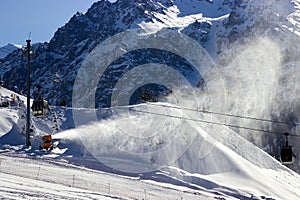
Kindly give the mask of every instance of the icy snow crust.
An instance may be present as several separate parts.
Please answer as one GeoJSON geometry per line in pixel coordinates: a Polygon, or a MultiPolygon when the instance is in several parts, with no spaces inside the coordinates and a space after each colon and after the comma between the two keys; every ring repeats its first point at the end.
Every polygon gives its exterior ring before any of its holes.
{"type": "MultiPolygon", "coordinates": [[[[2,181],[0,195],[4,197],[26,199],[46,197],[78,199],[90,199],[95,198],[104,199],[117,198],[122,199],[143,198],[147,194],[155,199],[174,199],[182,197],[184,199],[209,199],[215,197],[221,197],[227,199],[267,198],[274,199],[299,199],[300,177],[264,152],[242,138],[238,134],[226,127],[212,126],[206,124],[188,120],[170,119],[164,116],[134,112],[133,109],[161,113],[168,113],[169,115],[183,117],[182,112],[175,108],[166,108],[173,105],[165,103],[156,103],[127,107],[97,110],[89,109],[76,109],[86,121],[86,126],[74,127],[71,118],[73,109],[69,108],[52,107],[52,111],[56,112],[61,131],[53,136],[58,147],[51,152],[45,152],[38,150],[38,138],[47,132],[40,127],[52,126],[51,119],[47,120],[33,119],[35,126],[35,134],[32,138],[33,144],[32,148],[28,149],[23,146],[24,140],[23,134],[17,125],[23,121],[18,114],[20,108],[0,108],[1,133],[0,142],[2,146],[1,155],[1,168],[0,181],[2,181]],[[184,147],[179,158],[169,160],[176,150],[180,151],[184,147]],[[97,111],[98,121],[88,121],[90,115],[97,111]],[[175,135],[177,148],[167,148],[175,135]],[[130,128],[130,133],[123,132],[126,125],[133,123],[134,120],[135,126],[130,128]],[[157,125],[149,129],[148,124],[142,120],[147,117],[151,124],[157,125]],[[214,135],[207,128],[222,133],[214,135]],[[153,169],[142,173],[140,170],[144,168],[153,169]],[[181,132],[175,132],[179,124],[181,132]],[[127,172],[121,171],[125,167],[129,167],[127,172]],[[14,137],[5,138],[13,133],[14,137]],[[16,143],[15,138],[21,138],[16,143]],[[112,189],[108,192],[109,185],[112,189]],[[205,151],[208,147],[210,151],[205,151]],[[155,154],[156,150],[160,154],[155,154]],[[171,162],[166,163],[166,159],[171,162]],[[134,173],[136,168],[138,173],[134,173]]],[[[199,117],[191,112],[186,114],[190,117],[199,117]]],[[[8,92],[2,89],[1,93],[8,92]]]]}

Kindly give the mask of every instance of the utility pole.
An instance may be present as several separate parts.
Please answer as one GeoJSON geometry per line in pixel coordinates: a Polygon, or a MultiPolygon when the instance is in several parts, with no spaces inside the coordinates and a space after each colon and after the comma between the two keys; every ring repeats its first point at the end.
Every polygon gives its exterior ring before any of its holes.
{"type": "Polygon", "coordinates": [[[30,85],[31,87],[30,78],[30,67],[31,51],[31,47],[30,43],[31,41],[29,38],[27,41],[26,39],[27,47],[27,115],[26,132],[26,145],[27,147],[31,146],[30,137],[30,85]]]}

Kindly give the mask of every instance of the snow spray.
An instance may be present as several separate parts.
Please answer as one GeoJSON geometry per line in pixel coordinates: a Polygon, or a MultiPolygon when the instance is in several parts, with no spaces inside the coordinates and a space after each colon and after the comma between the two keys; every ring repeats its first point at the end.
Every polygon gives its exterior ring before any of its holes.
{"type": "Polygon", "coordinates": [[[92,155],[108,166],[125,172],[141,172],[152,171],[158,168],[172,163],[184,154],[197,136],[201,131],[202,144],[198,152],[198,159],[205,157],[214,147],[216,140],[211,140],[221,134],[223,130],[205,132],[209,130],[214,130],[207,125],[204,131],[200,128],[191,126],[190,121],[199,117],[209,120],[211,115],[203,116],[197,112],[192,112],[182,108],[187,106],[196,108],[206,106],[220,112],[225,108],[222,104],[226,101],[221,74],[209,55],[197,42],[185,35],[173,30],[165,29],[160,30],[155,33],[148,33],[140,29],[128,30],[109,38],[96,47],[86,58],[79,70],[74,84],[72,102],[73,107],[95,108],[95,95],[98,83],[104,72],[114,60],[129,52],[140,49],[155,49],[170,52],[183,58],[188,61],[205,82],[206,93],[213,94],[213,98],[198,98],[193,95],[189,98],[185,98],[185,94],[194,90],[190,82],[173,68],[162,64],[150,63],[138,66],[133,69],[120,78],[113,89],[111,100],[111,117],[104,120],[97,118],[97,111],[93,112],[88,116],[83,117],[84,111],[77,109],[73,109],[74,120],[77,127],[84,126],[86,122],[98,124],[87,131],[78,131],[82,141],[92,155]],[[154,83],[166,86],[174,91],[166,104],[161,103],[157,106],[147,104],[136,106],[128,106],[131,95],[141,86],[154,83]],[[211,74],[214,74],[214,81],[209,81],[211,74]],[[178,108],[170,108],[170,104],[174,105],[178,108]],[[135,167],[129,167],[136,162],[135,167]],[[93,136],[85,137],[93,133],[93,136]]]}

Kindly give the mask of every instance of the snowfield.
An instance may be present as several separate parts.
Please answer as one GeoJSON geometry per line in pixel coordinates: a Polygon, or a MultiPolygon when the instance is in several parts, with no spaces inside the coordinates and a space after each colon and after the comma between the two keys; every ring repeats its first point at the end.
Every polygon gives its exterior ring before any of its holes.
{"type": "Polygon", "coordinates": [[[41,159],[30,159],[14,155],[14,158],[11,155],[1,156],[1,184],[1,191],[0,196],[5,198],[30,199],[36,198],[37,199],[102,199],[142,199],[148,196],[148,199],[177,199],[181,197],[185,199],[196,199],[200,197],[204,197],[204,199],[212,199],[210,195],[203,195],[198,192],[198,195],[195,195],[196,191],[190,190],[186,188],[181,189],[174,187],[170,184],[163,185],[152,183],[147,183],[136,178],[120,176],[87,169],[82,167],[77,167],[62,161],[56,161],[41,159]]]}
{"type": "MultiPolygon", "coordinates": [[[[227,127],[220,127],[192,121],[186,119],[199,116],[189,112],[180,112],[166,103],[149,103],[136,106],[98,110],[88,109],[76,109],[52,106],[51,110],[54,114],[60,131],[52,133],[56,147],[53,151],[43,151],[39,149],[41,135],[49,134],[53,123],[53,115],[46,119],[31,118],[34,125],[34,131],[31,136],[32,148],[24,147],[25,139],[23,131],[24,121],[22,114],[24,107],[0,108],[0,142],[1,146],[0,155],[0,197],[6,199],[287,199],[300,199],[300,176],[287,168],[266,153],[244,139],[227,127]],[[71,118],[74,113],[84,119],[85,125],[77,126],[71,118]],[[185,120],[158,115],[166,113],[169,115],[181,117],[185,120]],[[149,124],[136,120],[146,118],[150,119],[149,124]],[[98,123],[92,120],[95,113],[98,117],[98,123]],[[135,127],[127,126],[135,122],[135,127]],[[126,134],[125,130],[131,130],[130,134],[126,134]],[[136,110],[143,111],[144,113],[135,112],[136,110]],[[153,124],[157,126],[149,129],[153,124]],[[173,137],[167,137],[173,133],[173,137]],[[213,135],[217,131],[221,132],[213,135]]],[[[4,96],[10,96],[11,92],[1,87],[0,93],[4,96]]]]}
{"type": "Polygon", "coordinates": [[[1,198],[8,199],[71,199],[69,198],[78,199],[104,199],[102,200],[109,199],[115,199],[111,197],[106,197],[100,194],[93,192],[76,188],[72,188],[59,184],[55,184],[43,181],[35,180],[18,176],[16,176],[4,173],[1,173],[1,180],[0,178],[1,183],[4,183],[3,186],[0,186],[1,194],[1,198]]]}

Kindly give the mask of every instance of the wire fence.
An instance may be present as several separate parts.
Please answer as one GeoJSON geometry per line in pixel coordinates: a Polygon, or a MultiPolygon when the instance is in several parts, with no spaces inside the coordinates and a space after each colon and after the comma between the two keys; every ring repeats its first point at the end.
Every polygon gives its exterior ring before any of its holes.
{"type": "Polygon", "coordinates": [[[99,193],[102,195],[111,197],[117,199],[134,199],[139,200],[162,199],[182,200],[185,199],[214,199],[210,197],[193,190],[189,191],[184,191],[168,188],[165,186],[159,186],[143,182],[134,178],[124,177],[117,175],[104,173],[91,170],[82,170],[66,166],[64,167],[60,167],[53,164],[45,163],[45,165],[38,165],[35,163],[31,163],[31,159],[21,159],[21,163],[18,158],[2,159],[0,157],[0,172],[34,180],[63,185],[68,187],[77,188],[99,193]]]}

